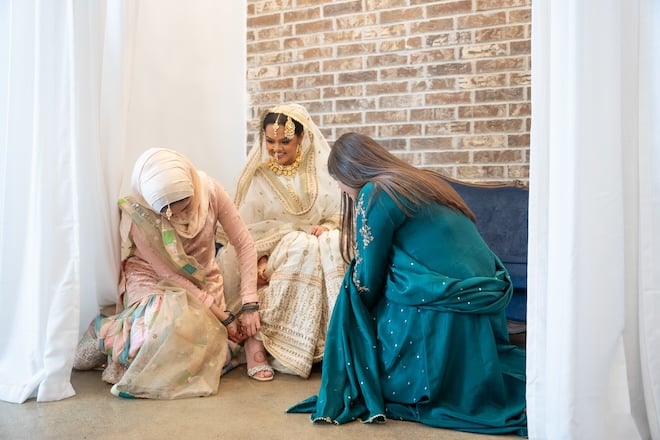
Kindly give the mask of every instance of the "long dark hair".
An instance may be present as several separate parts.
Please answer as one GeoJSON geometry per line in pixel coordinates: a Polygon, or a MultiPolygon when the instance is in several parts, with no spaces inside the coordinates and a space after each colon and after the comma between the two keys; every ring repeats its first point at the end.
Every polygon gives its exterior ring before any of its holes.
{"type": "MultiPolygon", "coordinates": [[[[393,155],[373,139],[365,135],[351,132],[341,135],[335,142],[328,158],[328,170],[331,176],[345,185],[358,191],[368,182],[373,182],[376,191],[381,190],[386,192],[408,216],[412,215],[415,208],[435,202],[445,205],[465,215],[473,221],[477,218],[458,193],[439,173],[429,170],[419,169],[393,155]],[[401,199],[405,199],[413,207],[405,206],[401,199]]],[[[341,211],[342,217],[342,256],[347,261],[352,257],[354,233],[354,202],[344,193],[342,197],[341,211]]]]}

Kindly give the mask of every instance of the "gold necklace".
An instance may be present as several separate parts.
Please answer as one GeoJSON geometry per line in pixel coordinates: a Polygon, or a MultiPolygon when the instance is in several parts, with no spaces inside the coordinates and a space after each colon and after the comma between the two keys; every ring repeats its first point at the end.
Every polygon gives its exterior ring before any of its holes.
{"type": "Polygon", "coordinates": [[[298,149],[295,159],[292,164],[288,165],[281,165],[276,162],[273,158],[270,159],[267,165],[276,175],[281,176],[283,175],[289,177],[295,175],[298,170],[300,166],[301,160],[301,151],[302,150],[298,149]]]}

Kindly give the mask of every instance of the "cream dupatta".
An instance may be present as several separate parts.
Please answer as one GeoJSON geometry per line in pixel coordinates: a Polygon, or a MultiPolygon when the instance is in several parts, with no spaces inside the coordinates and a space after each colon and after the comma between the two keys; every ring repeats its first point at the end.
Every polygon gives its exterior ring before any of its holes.
{"type": "MultiPolygon", "coordinates": [[[[301,105],[289,104],[272,108],[263,113],[260,121],[259,134],[238,182],[235,203],[253,238],[259,257],[266,254],[269,258],[265,273],[270,280],[270,284],[259,289],[259,296],[262,327],[261,337],[267,350],[275,359],[274,368],[295,373],[302,377],[308,377],[313,363],[322,359],[327,325],[345,268],[339,249],[340,192],[337,185],[327,172],[327,160],[330,148],[319,129],[301,105]],[[263,120],[270,113],[281,113],[299,122],[304,130],[301,145],[301,165],[293,176],[278,176],[268,166],[269,156],[264,144],[263,120]],[[318,238],[310,233],[315,225],[322,225],[329,229],[318,238]]],[[[239,281],[235,252],[231,246],[225,246],[217,257],[224,279],[227,304],[234,310],[240,308],[240,299],[235,294],[239,281]]],[[[221,230],[217,236],[221,243],[226,244],[221,230]]]]}

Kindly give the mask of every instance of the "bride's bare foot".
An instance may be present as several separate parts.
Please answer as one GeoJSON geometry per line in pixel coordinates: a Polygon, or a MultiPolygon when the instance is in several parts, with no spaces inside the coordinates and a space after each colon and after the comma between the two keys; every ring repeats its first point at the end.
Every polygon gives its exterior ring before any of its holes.
{"type": "Polygon", "coordinates": [[[274,370],[268,363],[265,349],[262,342],[253,337],[251,337],[246,340],[244,347],[247,360],[247,372],[248,376],[258,381],[269,381],[273,379],[274,375],[274,370]]]}

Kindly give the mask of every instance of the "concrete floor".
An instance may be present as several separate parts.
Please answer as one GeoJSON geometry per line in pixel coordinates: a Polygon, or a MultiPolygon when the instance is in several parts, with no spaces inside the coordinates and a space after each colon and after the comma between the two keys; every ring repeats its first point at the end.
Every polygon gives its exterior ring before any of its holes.
{"type": "Polygon", "coordinates": [[[110,395],[110,385],[101,382],[100,371],[72,372],[72,383],[77,393],[74,397],[57,402],[41,403],[31,400],[23,404],[13,404],[0,401],[0,439],[14,440],[81,439],[101,440],[106,439],[139,440],[162,439],[229,439],[246,440],[293,439],[354,439],[360,437],[374,439],[426,439],[455,440],[520,439],[516,436],[495,436],[472,434],[433,428],[415,423],[389,420],[384,425],[367,425],[357,422],[344,425],[313,425],[308,414],[286,414],[286,408],[317,392],[320,381],[320,368],[315,368],[309,380],[278,373],[273,381],[263,383],[247,378],[244,365],[228,373],[221,380],[218,394],[210,397],[166,401],[118,398],[110,395]]]}

